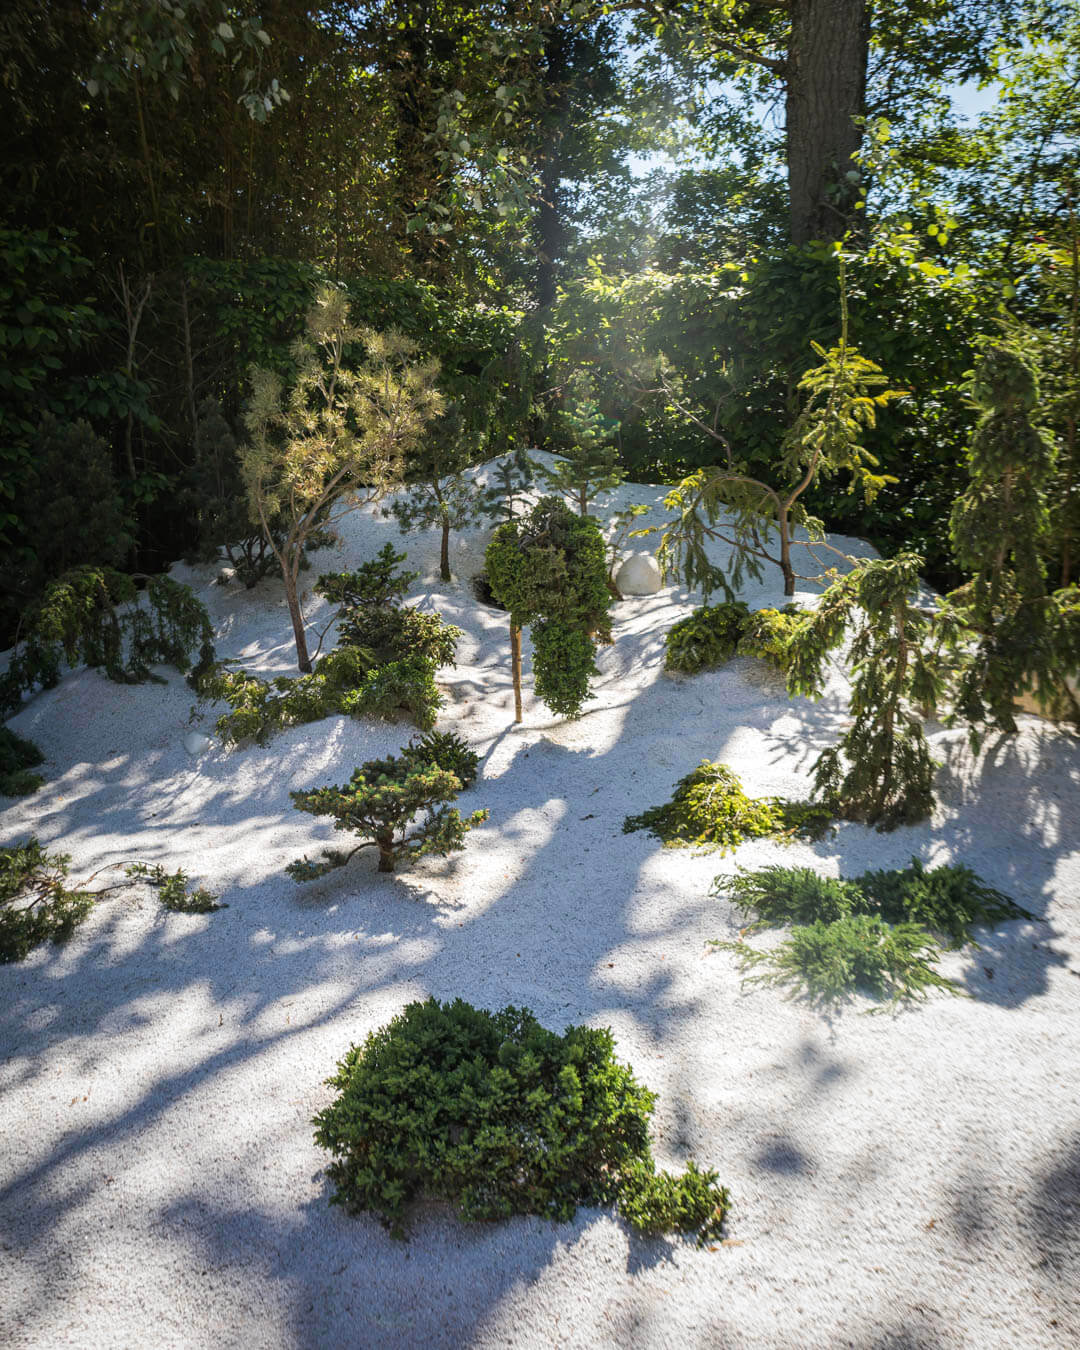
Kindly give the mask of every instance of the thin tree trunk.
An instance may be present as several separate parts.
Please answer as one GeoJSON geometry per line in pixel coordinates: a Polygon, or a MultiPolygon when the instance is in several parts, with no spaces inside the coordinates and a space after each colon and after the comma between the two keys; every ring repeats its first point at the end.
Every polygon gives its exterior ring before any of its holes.
{"type": "Polygon", "coordinates": [[[296,579],[287,568],[283,568],[286,597],[293,628],[299,669],[304,674],[311,673],[312,666],[307,647],[305,626],[299,599],[296,579]]]}
{"type": "Polygon", "coordinates": [[[382,831],[375,834],[379,852],[378,871],[384,873],[392,873],[395,869],[395,856],[393,848],[393,836],[392,831],[382,831]]]}
{"type": "Polygon", "coordinates": [[[781,555],[780,564],[784,580],[784,597],[791,597],[795,595],[796,581],[791,562],[791,546],[789,521],[786,513],[781,513],[779,521],[781,555]]]}
{"type": "Polygon", "coordinates": [[[449,519],[444,517],[442,524],[440,559],[440,567],[441,577],[444,582],[452,581],[452,576],[449,563],[449,550],[450,524],[449,519]]]}
{"type": "Polygon", "coordinates": [[[512,624],[510,630],[512,670],[515,704],[515,722],[519,723],[523,721],[521,684],[522,683],[521,629],[512,624]]]}
{"type": "Polygon", "coordinates": [[[851,157],[861,147],[863,130],[852,119],[864,116],[870,24],[869,0],[791,0],[791,39],[785,69],[787,79],[786,120],[791,242],[802,244],[814,239],[833,241],[842,237],[852,223],[852,208],[858,196],[858,183],[846,178],[849,171],[858,170],[851,157]]]}

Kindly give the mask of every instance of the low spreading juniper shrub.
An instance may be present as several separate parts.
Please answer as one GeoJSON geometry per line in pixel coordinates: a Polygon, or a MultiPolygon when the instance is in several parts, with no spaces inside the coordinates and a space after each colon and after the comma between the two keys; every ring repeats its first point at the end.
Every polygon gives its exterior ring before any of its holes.
{"type": "Polygon", "coordinates": [[[792,635],[801,618],[801,612],[796,605],[786,605],[783,609],[765,608],[750,613],[743,623],[741,633],[736,648],[736,654],[760,659],[778,671],[786,674],[789,668],[788,645],[792,635]]]}
{"type": "Polygon", "coordinates": [[[820,838],[829,827],[832,815],[822,807],[807,803],[792,802],[778,797],[749,798],[736,774],[725,764],[702,761],[698,768],[678,782],[672,801],[624,820],[623,833],[646,829],[667,846],[695,846],[707,850],[731,851],[747,839],[776,836],[820,838]]]}
{"type": "Polygon", "coordinates": [[[342,642],[350,647],[364,649],[373,653],[377,664],[407,656],[420,656],[437,666],[454,665],[457,642],[463,635],[461,629],[445,622],[438,613],[422,610],[414,606],[404,606],[397,608],[373,608],[349,611],[340,619],[339,628],[342,642]]]}
{"type": "Polygon", "coordinates": [[[89,914],[96,898],[93,893],[65,887],[70,855],[46,853],[34,836],[21,844],[0,849],[0,964],[20,961],[35,947],[49,940],[59,944],[67,939],[89,914]]]}
{"type": "Polygon", "coordinates": [[[44,777],[30,770],[43,763],[45,757],[37,745],[6,727],[0,727],[0,796],[17,797],[30,795],[45,783],[44,777]]]}
{"type": "Polygon", "coordinates": [[[829,922],[818,920],[806,926],[795,926],[786,940],[771,950],[757,950],[741,942],[712,941],[709,945],[735,954],[746,984],[762,984],[787,988],[791,998],[804,993],[814,1005],[832,1005],[859,991],[892,1004],[923,997],[934,987],[960,994],[958,987],[936,971],[932,962],[940,950],[930,934],[920,924],[906,923],[890,924],[874,915],[854,914],[829,922]]]}
{"type": "Polygon", "coordinates": [[[730,660],[735,653],[749,615],[748,606],[742,602],[728,602],[712,606],[700,606],[686,618],[675,624],[668,632],[666,640],[665,669],[690,674],[718,667],[730,660]]]}
{"type": "Polygon", "coordinates": [[[655,1172],[647,1131],[656,1098],[615,1060],[611,1030],[570,1025],[561,1036],[542,1027],[528,1009],[478,1010],[460,999],[446,1004],[430,999],[408,1005],[401,1014],[349,1051],[328,1083],[338,1091],[336,1100],[314,1118],[316,1142],[334,1156],[326,1172],[336,1188],[333,1201],[351,1212],[375,1211],[396,1237],[404,1237],[409,1206],[420,1199],[444,1201],[465,1220],[495,1220],[521,1213],[569,1222],[579,1205],[616,1205],[634,1227],[647,1234],[675,1231],[696,1235],[700,1244],[718,1235],[730,1199],[713,1172],[691,1166],[681,1179],[655,1172]]]}
{"type": "Polygon", "coordinates": [[[125,868],[125,874],[132,878],[144,879],[158,891],[159,900],[164,908],[174,912],[191,913],[211,913],[228,906],[217,902],[219,897],[202,886],[189,891],[190,877],[181,869],[169,874],[161,864],[150,866],[144,863],[135,863],[125,868]]]}
{"type": "Polygon", "coordinates": [[[785,923],[807,924],[816,921],[829,923],[855,914],[876,917],[890,924],[916,923],[941,936],[954,948],[971,941],[974,926],[1035,917],[1004,894],[986,885],[970,868],[959,864],[927,869],[915,857],[906,869],[868,871],[850,880],[826,878],[811,869],[771,866],[753,871],[741,870],[730,876],[718,876],[713,882],[713,894],[726,895],[742,913],[756,912],[755,929],[785,923]]]}

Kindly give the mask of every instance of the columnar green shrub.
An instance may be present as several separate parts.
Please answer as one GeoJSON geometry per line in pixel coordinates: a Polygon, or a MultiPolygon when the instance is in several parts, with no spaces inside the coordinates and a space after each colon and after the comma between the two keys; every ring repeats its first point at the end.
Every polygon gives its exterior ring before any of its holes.
{"type": "Polygon", "coordinates": [[[379,872],[392,872],[399,860],[415,861],[426,855],[442,856],[463,848],[466,833],[487,819],[488,812],[482,809],[463,819],[458,809],[447,806],[465,786],[456,773],[443,768],[416,747],[407,747],[399,756],[366,762],[355,770],[348,784],[290,793],[295,808],[313,815],[332,816],[335,830],[352,832],[362,841],[349,850],[325,850],[320,860],[298,859],[285,869],[296,882],[313,880],[347,864],[355,854],[366,847],[377,847],[379,872]],[[414,820],[421,812],[426,813],[420,821],[414,820]]]}
{"type": "Polygon", "coordinates": [[[166,576],[148,577],[144,591],[138,591],[134,577],[106,568],[75,568],[47,586],[42,598],[23,618],[18,642],[6,672],[0,679],[0,713],[17,709],[24,693],[57,685],[63,662],[103,668],[110,679],[127,684],[155,678],[148,667],[156,663],[170,664],[180,670],[187,671],[196,647],[200,658],[192,674],[193,681],[211,666],[214,657],[213,632],[206,609],[190,589],[166,576]]]}
{"type": "Polygon", "coordinates": [[[672,801],[624,820],[623,833],[645,829],[669,846],[697,846],[706,850],[732,850],[745,840],[775,835],[792,836],[797,834],[818,837],[828,828],[831,813],[819,806],[789,801],[777,797],[747,798],[737,775],[725,764],[702,761],[698,768],[678,782],[672,801]]]}
{"type": "Polygon", "coordinates": [[[44,761],[44,756],[38,746],[31,741],[20,736],[6,727],[0,727],[0,796],[15,797],[30,795],[44,784],[44,777],[30,771],[44,761]]]}
{"type": "Polygon", "coordinates": [[[558,498],[544,496],[527,515],[498,526],[486,554],[486,572],[494,595],[510,611],[512,631],[531,625],[534,639],[534,672],[537,694],[558,714],[575,717],[590,694],[590,679],[595,673],[595,645],[598,640],[610,640],[610,602],[603,536],[593,519],[575,514],[558,498]]]}
{"type": "Polygon", "coordinates": [[[568,1222],[579,1205],[616,1205],[636,1230],[648,1234],[679,1232],[695,1235],[700,1245],[719,1234],[730,1199],[713,1172],[690,1165],[682,1178],[655,1172],[647,1128],[656,1098],[615,1060],[611,1031],[571,1025],[562,1036],[543,1028],[527,1009],[479,1010],[460,1000],[443,1004],[431,999],[408,1005],[401,1014],[349,1051],[328,1083],[338,1091],[335,1101],[315,1117],[316,1142],[334,1156],[326,1172],[336,1188],[333,1201],[353,1212],[372,1210],[401,1238],[410,1204],[424,1198],[452,1204],[464,1220],[491,1220],[522,1213],[568,1222]]]}

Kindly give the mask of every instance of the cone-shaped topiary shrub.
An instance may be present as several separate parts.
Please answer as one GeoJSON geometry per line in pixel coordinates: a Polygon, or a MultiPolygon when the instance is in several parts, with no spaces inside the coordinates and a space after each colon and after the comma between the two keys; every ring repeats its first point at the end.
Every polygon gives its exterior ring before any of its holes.
{"type": "Polygon", "coordinates": [[[337,1189],[333,1201],[352,1211],[374,1210],[399,1238],[411,1203],[424,1197],[452,1204],[464,1220],[500,1219],[522,1212],[567,1222],[580,1205],[617,1205],[632,1225],[645,1234],[680,1232],[696,1235],[700,1244],[718,1234],[730,1199],[713,1172],[690,1165],[682,1178],[655,1172],[647,1126],[656,1100],[615,1057],[611,1031],[571,1025],[562,1036],[543,1028],[527,1009],[479,1010],[461,1000],[443,1004],[431,999],[408,1005],[398,1017],[351,1048],[328,1083],[339,1092],[335,1101],[315,1117],[316,1142],[334,1156],[326,1172],[337,1189]]]}

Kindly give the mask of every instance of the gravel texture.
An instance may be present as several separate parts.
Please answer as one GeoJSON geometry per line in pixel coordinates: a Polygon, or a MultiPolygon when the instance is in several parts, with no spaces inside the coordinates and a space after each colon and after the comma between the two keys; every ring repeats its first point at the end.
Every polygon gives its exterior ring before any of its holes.
{"type": "MultiPolygon", "coordinates": [[[[455,581],[439,582],[435,533],[399,538],[394,523],[360,511],[310,572],[354,566],[394,539],[423,573],[411,596],[465,629],[457,667],[442,671],[443,729],[458,729],[482,754],[481,777],[459,804],[492,812],[459,856],[380,877],[367,850],[344,871],[301,887],[282,875],[286,862],[333,839],[328,823],[294,811],[288,790],[344,781],[359,761],[397,751],[410,728],[336,718],[284,734],[264,748],[185,750],[193,694],[174,672],[165,686],[120,687],[84,669],[28,702],[11,725],[46,751],[48,785],[0,813],[0,842],[37,836],[72,855],[73,877],[134,857],[187,871],[230,906],[208,917],[164,913],[148,888],[132,887],[103,902],[69,943],[0,969],[0,1343],[11,1347],[520,1346],[972,1348],[1073,1346],[1080,1342],[1080,745],[1032,717],[973,759],[962,732],[931,726],[940,801],[932,823],[885,834],[850,824],[817,845],[754,842],[738,850],[739,865],[812,863],[827,873],[962,860],[1039,917],[980,933],[981,947],[946,955],[941,966],[971,997],[936,996],[895,1016],[867,1016],[863,999],[829,1019],[766,988],[743,992],[732,956],[705,946],[738,931],[734,911],[707,891],[734,858],[663,849],[645,833],[621,834],[623,817],[668,799],[674,782],[705,757],[731,763],[749,792],[807,796],[812,759],[844,723],[847,685],[837,671],[820,703],[787,699],[781,681],[750,659],[689,680],[663,674],[663,635],[695,600],[677,587],[618,604],[594,699],[578,722],[557,721],[526,692],[524,726],[514,727],[506,616],[477,603],[466,579],[482,565],[481,536],[454,541],[455,581]],[[637,1077],[660,1095],[653,1130],[659,1164],[677,1168],[690,1156],[717,1169],[735,1200],[725,1241],[704,1252],[680,1241],[639,1240],[609,1212],[583,1209],[569,1225],[530,1219],[468,1227],[435,1206],[416,1214],[409,1243],[393,1242],[375,1220],[332,1209],[310,1118],[331,1099],[324,1081],[346,1049],[416,998],[528,1005],[545,1025],[606,1024],[637,1077]]],[[[211,608],[221,653],[262,672],[289,672],[292,637],[279,583],[218,587],[212,569],[173,569],[211,608]]],[[[753,607],[782,601],[772,574],[743,593],[753,607]]],[[[661,502],[662,490],[625,484],[607,500],[661,502]]]]}

